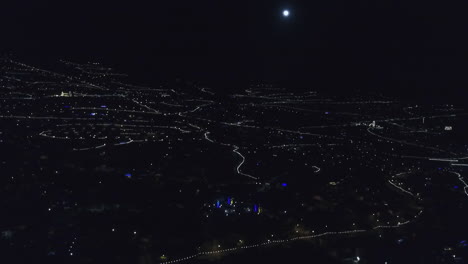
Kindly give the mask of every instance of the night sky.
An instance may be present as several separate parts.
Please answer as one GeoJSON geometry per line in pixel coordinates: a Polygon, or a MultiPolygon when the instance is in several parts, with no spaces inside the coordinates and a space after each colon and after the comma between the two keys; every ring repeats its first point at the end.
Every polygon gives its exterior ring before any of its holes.
{"type": "Polygon", "coordinates": [[[0,206],[0,247],[3,263],[70,263],[156,264],[251,263],[424,263],[464,263],[468,258],[468,136],[468,18],[468,1],[402,0],[250,0],[246,1],[208,0],[127,1],[121,0],[14,0],[0,5],[0,206]]]}
{"type": "Polygon", "coordinates": [[[305,89],[332,89],[340,92],[353,91],[357,89],[402,94],[415,98],[459,98],[467,89],[467,42],[466,31],[468,24],[465,18],[467,3],[462,1],[346,1],[342,0],[320,1],[150,1],[118,1],[15,1],[1,8],[1,52],[22,60],[40,64],[52,60],[63,58],[81,62],[98,61],[117,68],[146,83],[172,79],[176,77],[212,84],[214,89],[239,86],[252,80],[274,81],[305,89]],[[287,19],[282,16],[283,9],[290,9],[291,15],[287,19]]]}

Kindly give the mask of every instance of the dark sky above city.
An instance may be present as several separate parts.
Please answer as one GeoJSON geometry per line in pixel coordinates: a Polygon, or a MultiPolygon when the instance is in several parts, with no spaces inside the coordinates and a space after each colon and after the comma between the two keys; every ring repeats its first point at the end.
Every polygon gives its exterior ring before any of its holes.
{"type": "Polygon", "coordinates": [[[322,87],[345,90],[360,89],[377,89],[436,95],[442,91],[453,96],[466,89],[467,55],[466,18],[467,4],[463,1],[418,1],[410,0],[382,1],[356,1],[334,0],[323,1],[275,0],[227,1],[121,1],[30,1],[12,1],[1,8],[1,51],[29,61],[43,62],[49,59],[62,58],[78,61],[100,61],[132,73],[146,81],[166,79],[178,76],[197,81],[238,83],[248,80],[265,80],[280,81],[304,88],[318,89],[322,87]],[[281,15],[284,8],[292,12],[287,19],[281,15]]]}

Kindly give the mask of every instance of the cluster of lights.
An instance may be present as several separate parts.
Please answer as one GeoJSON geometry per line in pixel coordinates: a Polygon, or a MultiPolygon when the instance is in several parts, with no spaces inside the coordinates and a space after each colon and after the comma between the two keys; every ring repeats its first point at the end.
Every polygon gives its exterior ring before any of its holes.
{"type": "MultiPolygon", "coordinates": [[[[72,97],[80,97],[89,100],[85,106],[67,105],[57,108],[43,116],[27,115],[1,115],[1,119],[61,121],[66,124],[57,125],[53,128],[42,128],[38,136],[60,140],[73,140],[63,132],[67,126],[73,128],[86,125],[97,127],[115,126],[121,130],[123,137],[118,139],[118,143],[106,143],[84,148],[74,147],[73,151],[84,151],[100,149],[110,145],[116,146],[164,140],[154,136],[156,130],[158,136],[174,136],[165,132],[174,130],[176,135],[186,134],[193,135],[194,140],[206,141],[230,148],[241,159],[235,166],[237,174],[255,180],[260,179],[242,171],[246,162],[246,155],[251,161],[250,150],[254,153],[262,147],[269,150],[274,157],[278,157],[277,151],[289,151],[299,157],[306,155],[307,148],[316,147],[315,152],[320,153],[319,159],[304,163],[316,173],[344,162],[351,162],[351,157],[344,155],[338,155],[335,151],[350,145],[356,148],[367,160],[360,159],[355,166],[367,166],[374,159],[380,158],[385,161],[381,168],[382,172],[390,168],[393,164],[387,161],[393,157],[389,153],[369,155],[375,147],[374,142],[365,138],[359,138],[344,131],[340,134],[308,132],[328,128],[343,128],[364,125],[367,129],[368,134],[362,129],[364,136],[369,134],[377,138],[378,142],[383,141],[399,146],[410,146],[452,155],[454,158],[445,158],[412,156],[411,158],[425,159],[430,161],[449,162],[453,166],[467,166],[458,162],[468,158],[438,147],[398,139],[375,132],[380,128],[376,123],[389,125],[414,132],[419,131],[394,122],[417,120],[429,118],[452,118],[463,114],[428,115],[421,117],[409,112],[412,108],[405,109],[412,117],[394,118],[387,118],[371,122],[369,120],[338,123],[329,125],[307,126],[298,128],[278,127],[261,124],[261,120],[252,120],[241,114],[236,114],[234,118],[220,121],[209,117],[208,110],[214,109],[219,103],[199,97],[181,101],[176,95],[183,96],[179,91],[130,85],[115,81],[111,82],[118,87],[114,91],[110,86],[94,83],[88,79],[121,76],[112,73],[110,69],[96,64],[81,65],[69,62],[64,62],[80,71],[86,78],[65,75],[39,69],[11,61],[26,72],[45,74],[64,81],[68,87],[92,89],[96,94],[73,92],[72,97]],[[268,135],[283,139],[279,142],[269,142],[263,146],[242,145],[236,141],[232,143],[221,142],[210,138],[211,133],[205,127],[217,126],[230,128],[235,127],[263,131],[268,135]],[[157,122],[157,118],[171,117],[171,124],[166,126],[150,125],[157,122]],[[103,104],[99,103],[89,107],[93,100],[110,99],[103,104]],[[157,103],[148,98],[149,94],[165,100],[157,103]],[[113,97],[126,103],[112,104],[113,97]],[[334,155],[320,151],[326,146],[334,155]],[[310,145],[305,139],[313,138],[316,143],[310,145]],[[62,116],[62,113],[75,113],[74,117],[62,116]],[[114,121],[114,114],[121,114],[120,118],[114,121]],[[161,109],[172,109],[167,111],[161,109]]],[[[246,111],[252,108],[262,114],[273,109],[287,114],[317,113],[327,119],[337,116],[357,118],[360,112],[336,111],[332,106],[348,107],[346,106],[393,105],[393,101],[366,100],[350,101],[339,101],[317,98],[315,91],[301,94],[278,92],[283,90],[262,85],[262,87],[248,89],[245,94],[233,95],[233,99],[260,101],[262,103],[240,103],[241,110],[246,111]],[[318,109],[309,109],[310,104],[323,107],[318,109]]],[[[194,255],[161,263],[173,263],[191,259],[203,255],[216,254],[274,244],[286,243],[290,241],[336,235],[343,235],[361,233],[373,230],[398,228],[412,222],[412,220],[402,220],[396,224],[378,225],[366,230],[353,230],[315,234],[284,239],[271,240],[261,243],[211,251],[200,252],[194,255]]],[[[400,191],[420,200],[419,196],[395,180],[395,176],[401,176],[406,173],[394,175],[388,183],[400,191]]],[[[93,134],[81,135],[72,139],[82,141],[89,139],[98,140],[109,140],[103,131],[99,131],[93,134]]],[[[464,192],[468,197],[468,185],[459,172],[452,172],[464,186],[464,192]]],[[[70,94],[61,92],[63,96],[51,95],[44,97],[59,101],[69,99],[70,94]]],[[[201,93],[209,98],[215,93],[208,88],[197,87],[201,93]]],[[[41,100],[39,96],[29,94],[23,100],[41,100]]],[[[253,211],[258,214],[262,210],[258,205],[253,205],[253,211]]],[[[290,17],[290,12],[284,9],[283,16],[290,17]]],[[[234,199],[228,199],[228,205],[234,206],[234,199]]],[[[336,186],[338,181],[331,181],[330,185],[336,186]]],[[[222,205],[218,202],[214,206],[220,209],[222,205]]],[[[131,180],[132,174],[124,174],[131,180]]],[[[36,82],[29,85],[44,85],[36,82]]],[[[420,217],[421,211],[413,218],[420,217]]],[[[345,170],[353,170],[352,165],[345,170]]],[[[228,111],[222,113],[225,118],[228,111]]],[[[398,158],[406,158],[411,156],[402,156],[398,158]]],[[[14,81],[22,81],[14,77],[14,81]]],[[[178,141],[184,140],[179,136],[178,141]]],[[[286,183],[281,184],[286,187],[286,183]]]]}

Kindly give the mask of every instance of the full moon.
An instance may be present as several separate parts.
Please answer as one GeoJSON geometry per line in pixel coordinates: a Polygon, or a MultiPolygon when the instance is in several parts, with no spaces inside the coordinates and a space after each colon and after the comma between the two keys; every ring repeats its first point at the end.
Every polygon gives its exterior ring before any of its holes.
{"type": "Polygon", "coordinates": [[[289,10],[285,10],[284,9],[283,14],[284,17],[288,17],[290,14],[289,10]]]}

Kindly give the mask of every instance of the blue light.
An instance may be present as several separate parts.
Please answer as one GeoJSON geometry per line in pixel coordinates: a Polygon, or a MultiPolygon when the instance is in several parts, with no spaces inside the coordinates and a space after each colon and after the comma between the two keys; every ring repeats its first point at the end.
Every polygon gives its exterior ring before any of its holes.
{"type": "Polygon", "coordinates": [[[128,173],[127,173],[124,175],[128,178],[131,178],[132,176],[132,174],[128,173]]]}
{"type": "Polygon", "coordinates": [[[96,113],[92,113],[89,115],[94,116],[96,115],[96,113]]]}
{"type": "Polygon", "coordinates": [[[458,186],[454,186],[455,189],[458,189],[460,187],[458,186]]]}
{"type": "Polygon", "coordinates": [[[256,205],[254,205],[254,209],[253,207],[254,212],[258,212],[258,206],[256,205]]]}
{"type": "Polygon", "coordinates": [[[281,185],[284,187],[288,186],[287,185],[287,183],[282,183],[281,185]]]}
{"type": "Polygon", "coordinates": [[[220,202],[218,200],[216,203],[216,207],[218,208],[222,207],[220,205],[220,202]]]}
{"type": "Polygon", "coordinates": [[[64,108],[70,108],[70,106],[66,105],[65,104],[64,108]]]}
{"type": "Polygon", "coordinates": [[[105,105],[101,105],[101,108],[107,108],[107,106],[105,105]]]}
{"type": "Polygon", "coordinates": [[[330,114],[328,113],[330,112],[325,112],[326,115],[330,114]]]}

